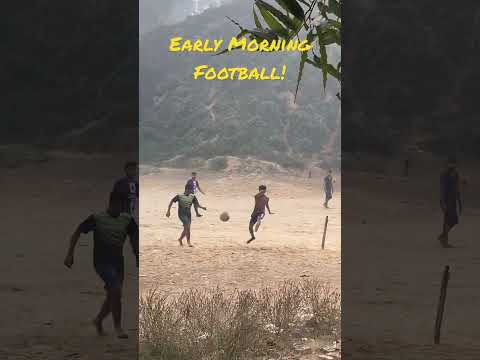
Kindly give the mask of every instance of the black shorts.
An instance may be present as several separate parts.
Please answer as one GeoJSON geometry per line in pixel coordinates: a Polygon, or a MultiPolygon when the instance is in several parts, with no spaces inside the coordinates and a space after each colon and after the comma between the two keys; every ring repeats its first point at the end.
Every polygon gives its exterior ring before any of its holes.
{"type": "Polygon", "coordinates": [[[328,200],[332,199],[332,192],[330,191],[326,191],[325,196],[326,200],[328,200]]]}
{"type": "Polygon", "coordinates": [[[119,262],[105,263],[94,263],[95,270],[98,276],[104,281],[106,290],[115,289],[121,289],[123,285],[124,277],[124,266],[123,261],[119,262]]]}
{"type": "Polygon", "coordinates": [[[448,226],[452,227],[458,224],[458,217],[457,210],[456,206],[448,206],[446,210],[444,216],[444,221],[448,226]]]}
{"type": "Polygon", "coordinates": [[[266,214],[262,212],[260,213],[254,213],[251,215],[250,224],[250,225],[254,225],[255,224],[259,221],[263,219],[265,215],[266,214]]]}

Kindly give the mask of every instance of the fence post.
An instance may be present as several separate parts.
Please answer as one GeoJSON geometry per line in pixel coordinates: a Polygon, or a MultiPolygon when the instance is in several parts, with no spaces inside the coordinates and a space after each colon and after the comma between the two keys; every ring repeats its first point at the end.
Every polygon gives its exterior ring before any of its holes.
{"type": "Polygon", "coordinates": [[[440,293],[439,301],[437,309],[437,313],[435,325],[434,343],[439,345],[440,341],[440,335],[443,317],[447,291],[447,288],[450,275],[449,270],[449,266],[446,266],[443,274],[440,293]]]}
{"type": "Polygon", "coordinates": [[[322,249],[324,249],[325,242],[327,229],[328,223],[328,216],[326,216],[325,222],[323,235],[322,242],[322,249]]]}

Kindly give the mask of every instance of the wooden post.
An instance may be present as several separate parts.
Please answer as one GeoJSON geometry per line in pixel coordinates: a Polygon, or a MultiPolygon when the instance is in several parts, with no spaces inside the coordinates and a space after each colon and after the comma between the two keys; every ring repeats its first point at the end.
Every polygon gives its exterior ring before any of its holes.
{"type": "Polygon", "coordinates": [[[328,223],[328,216],[326,216],[325,222],[323,235],[322,242],[322,249],[324,249],[325,242],[326,236],[327,227],[328,223]]]}
{"type": "Polygon", "coordinates": [[[446,266],[443,274],[440,293],[439,303],[438,303],[436,320],[435,325],[434,343],[439,345],[440,341],[440,335],[443,317],[445,302],[446,300],[447,288],[450,275],[449,270],[449,266],[446,266]]]}

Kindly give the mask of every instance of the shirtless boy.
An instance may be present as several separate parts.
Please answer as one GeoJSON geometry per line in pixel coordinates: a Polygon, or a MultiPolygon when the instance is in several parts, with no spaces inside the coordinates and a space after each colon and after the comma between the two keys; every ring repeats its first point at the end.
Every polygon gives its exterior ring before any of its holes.
{"type": "Polygon", "coordinates": [[[254,209],[252,213],[249,225],[249,230],[251,237],[247,242],[247,244],[255,240],[254,229],[255,224],[256,226],[255,231],[259,231],[258,230],[261,224],[261,222],[265,215],[265,208],[268,210],[269,214],[275,214],[270,210],[269,203],[269,198],[265,195],[268,188],[264,185],[259,185],[259,192],[255,196],[255,204],[254,209]]]}

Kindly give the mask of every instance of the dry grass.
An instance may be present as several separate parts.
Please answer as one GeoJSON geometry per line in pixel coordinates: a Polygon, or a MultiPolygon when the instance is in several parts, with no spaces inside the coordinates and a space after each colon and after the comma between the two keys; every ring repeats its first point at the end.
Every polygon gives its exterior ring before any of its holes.
{"type": "Polygon", "coordinates": [[[301,282],[285,282],[275,289],[247,290],[228,292],[219,289],[186,291],[178,296],[168,296],[154,290],[140,300],[140,332],[142,348],[142,358],[147,359],[167,359],[171,360],[208,359],[214,360],[251,359],[265,355],[278,354],[291,349],[292,344],[300,338],[330,337],[335,338],[339,336],[340,318],[340,296],[336,291],[314,279],[301,282]]]}

